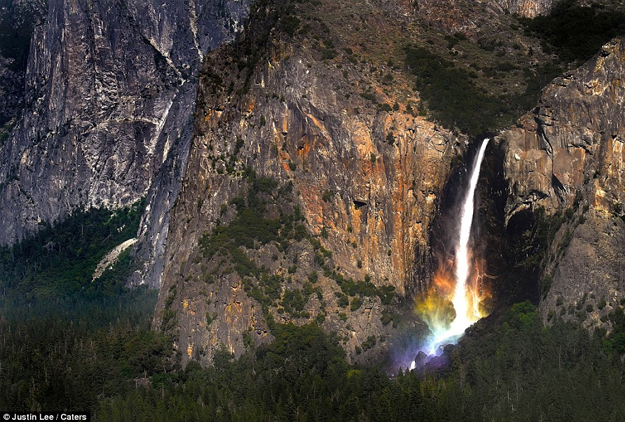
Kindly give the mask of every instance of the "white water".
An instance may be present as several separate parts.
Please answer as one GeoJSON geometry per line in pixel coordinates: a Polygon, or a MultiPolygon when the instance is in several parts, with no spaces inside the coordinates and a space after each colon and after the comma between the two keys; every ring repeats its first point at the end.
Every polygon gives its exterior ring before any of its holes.
{"type": "Polygon", "coordinates": [[[481,163],[483,159],[485,150],[489,140],[487,137],[483,142],[476,158],[472,171],[468,192],[464,202],[462,211],[459,242],[456,251],[456,264],[455,268],[456,284],[452,302],[456,312],[456,318],[452,323],[450,329],[450,335],[458,335],[463,333],[471,325],[479,319],[479,313],[476,308],[469,309],[469,304],[467,283],[470,272],[471,258],[468,247],[474,211],[474,202],[475,192],[480,172],[481,163]]]}
{"type": "MultiPolygon", "coordinates": [[[[439,347],[446,344],[455,343],[464,333],[467,328],[481,318],[478,307],[477,300],[472,300],[468,297],[471,293],[468,288],[467,284],[471,271],[471,255],[468,247],[469,243],[474,211],[475,193],[479,177],[481,164],[490,138],[486,138],[482,142],[471,171],[471,176],[466,196],[462,207],[458,243],[455,252],[455,263],[454,274],[456,283],[452,302],[456,313],[456,317],[448,328],[433,332],[433,336],[424,352],[430,355],[435,355],[439,347]]],[[[410,369],[415,368],[413,362],[410,369]]]]}

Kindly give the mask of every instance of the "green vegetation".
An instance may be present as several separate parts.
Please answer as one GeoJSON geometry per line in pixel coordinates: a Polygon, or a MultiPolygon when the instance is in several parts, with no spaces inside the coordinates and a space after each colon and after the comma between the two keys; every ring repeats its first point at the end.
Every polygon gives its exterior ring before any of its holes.
{"type": "MultiPolygon", "coordinates": [[[[320,303],[324,302],[321,288],[313,285],[320,279],[317,270],[310,271],[307,281],[293,279],[290,275],[298,273],[297,258],[293,261],[288,257],[290,248],[294,243],[304,241],[310,244],[314,251],[314,262],[323,272],[324,276],[335,280],[343,293],[337,294],[339,306],[357,311],[364,301],[364,297],[379,297],[382,304],[386,306],[392,304],[395,297],[395,288],[391,286],[376,287],[371,280],[371,276],[366,275],[364,281],[360,282],[345,278],[332,264],[332,253],[321,246],[320,240],[310,235],[302,222],[303,217],[299,208],[293,205],[292,190],[289,185],[281,186],[273,179],[259,177],[249,168],[245,173],[247,185],[246,195],[234,198],[229,205],[236,207],[236,215],[230,223],[217,225],[212,232],[202,235],[199,244],[201,257],[196,258],[195,264],[202,264],[204,280],[212,280],[220,274],[235,272],[241,277],[244,289],[248,295],[260,303],[266,317],[270,316],[270,308],[281,314],[296,318],[310,318],[310,313],[305,310],[311,296],[316,295],[320,303]],[[259,266],[250,254],[269,244],[276,246],[279,253],[272,252],[271,258],[272,262],[287,259],[285,267],[289,275],[273,274],[264,266],[259,266]]],[[[162,327],[166,332],[175,325],[175,313],[167,306],[175,300],[175,291],[170,293],[171,300],[165,302],[162,327]]],[[[335,191],[325,190],[322,199],[329,202],[334,195],[335,191]]],[[[320,233],[321,239],[329,236],[327,228],[323,227],[320,233]]]]}
{"type": "Polygon", "coordinates": [[[501,126],[500,118],[511,113],[507,102],[490,97],[479,90],[471,80],[468,73],[464,70],[455,68],[453,63],[440,57],[423,47],[411,46],[406,49],[406,63],[417,77],[417,89],[425,100],[434,117],[443,125],[451,128],[455,127],[468,134],[476,135],[501,126]]]}
{"type": "Polygon", "coordinates": [[[36,21],[46,12],[46,8],[33,4],[25,6],[13,1],[1,0],[0,7],[2,7],[0,19],[0,55],[14,60],[8,67],[14,71],[24,71],[29,53],[30,41],[36,21]]]}
{"type": "Polygon", "coordinates": [[[291,36],[293,36],[299,28],[301,22],[300,19],[295,16],[290,15],[286,15],[280,19],[280,23],[281,29],[291,36]]]}
{"type": "Polygon", "coordinates": [[[372,297],[377,296],[381,299],[382,304],[387,305],[391,304],[395,296],[395,287],[387,285],[388,286],[377,287],[370,281],[370,277],[366,276],[365,281],[357,282],[350,278],[346,278],[340,273],[336,271],[330,271],[326,273],[330,278],[334,279],[339,287],[340,287],[343,294],[351,297],[360,296],[372,297]]]}
{"type": "MultiPolygon", "coordinates": [[[[456,67],[453,62],[433,53],[425,47],[413,45],[406,48],[406,64],[417,77],[416,87],[435,119],[448,128],[456,128],[470,135],[477,135],[510,125],[524,112],[535,104],[542,88],[552,79],[561,73],[561,68],[549,64],[538,66],[533,71],[525,70],[524,75],[526,90],[519,94],[510,93],[502,96],[491,95],[473,81],[475,74],[463,68],[456,67]]],[[[494,72],[492,76],[496,76],[498,72],[509,72],[516,67],[508,63],[502,62],[492,69],[485,69],[486,73],[494,72]]]]}
{"type": "Polygon", "coordinates": [[[387,325],[391,323],[392,322],[394,328],[396,328],[399,324],[401,322],[401,318],[398,314],[385,310],[382,314],[381,321],[383,325],[387,325]]]}
{"type": "MultiPolygon", "coordinates": [[[[139,326],[136,330],[116,328],[84,332],[78,327],[60,330],[54,321],[35,320],[16,322],[10,332],[6,322],[0,323],[8,342],[23,344],[20,348],[1,347],[2,362],[14,362],[1,368],[0,405],[14,409],[82,408],[92,410],[96,421],[149,421],[316,420],[339,421],[376,420],[392,421],[415,420],[513,421],[542,420],[558,421],[583,420],[619,421],[625,415],[623,367],[616,352],[625,350],[625,336],[616,333],[608,342],[599,335],[592,336],[577,326],[556,321],[551,328],[542,328],[534,306],[526,302],[515,305],[497,319],[481,323],[463,340],[462,347],[448,349],[444,369],[404,373],[390,379],[381,368],[348,365],[336,338],[326,334],[315,324],[301,326],[273,324],[274,342],[247,353],[237,361],[224,351],[216,355],[213,367],[203,369],[193,362],[183,371],[173,359],[167,338],[149,333],[139,326]],[[34,335],[44,329],[47,334],[41,338],[34,335]]],[[[369,336],[359,347],[365,351],[384,339],[369,336]]],[[[625,320],[622,312],[614,318],[620,330],[625,320]]]]}
{"type": "Polygon", "coordinates": [[[149,331],[150,317],[156,301],[156,292],[142,289],[113,296],[86,299],[80,298],[71,300],[59,298],[54,302],[41,303],[33,306],[16,306],[1,300],[0,336],[3,340],[0,351],[0,408],[27,411],[69,409],[97,409],[100,397],[128,394],[135,389],[135,378],[159,376],[174,369],[170,338],[149,331]]]}
{"type": "Polygon", "coordinates": [[[92,275],[99,260],[114,247],[136,234],[143,202],[115,212],[102,209],[79,211],[54,226],[44,225],[37,234],[12,247],[0,248],[0,336],[3,340],[0,350],[0,408],[22,410],[57,409],[96,409],[99,395],[119,394],[134,387],[133,377],[149,376],[163,371],[172,355],[170,338],[150,332],[148,328],[158,292],[141,289],[129,291],[124,287],[134,267],[129,249],[123,252],[114,266],[92,283],[92,275]]]}
{"type": "Polygon", "coordinates": [[[14,246],[0,248],[0,284],[5,300],[14,300],[21,303],[56,298],[80,296],[85,298],[119,294],[124,290],[126,278],[131,272],[132,264],[129,252],[122,253],[117,266],[92,283],[92,276],[99,261],[116,246],[136,235],[143,206],[143,200],[133,206],[115,211],[94,208],[84,211],[76,211],[64,221],[55,225],[43,224],[37,233],[14,246]]]}
{"type": "MultiPolygon", "coordinates": [[[[318,275],[316,271],[311,272],[302,288],[294,287],[283,292],[282,288],[287,282],[283,276],[271,273],[263,266],[259,266],[248,255],[249,251],[258,249],[262,246],[273,243],[281,254],[273,253],[271,259],[275,261],[279,260],[293,242],[308,241],[316,251],[316,260],[319,265],[325,265],[325,260],[331,256],[330,252],[322,248],[318,240],[311,237],[302,222],[303,217],[298,207],[292,207],[292,187],[288,184],[280,187],[275,180],[256,176],[254,172],[248,169],[245,174],[247,183],[247,197],[235,197],[230,204],[236,207],[236,217],[230,223],[217,226],[213,231],[202,236],[199,243],[202,256],[214,269],[204,276],[212,279],[216,272],[227,273],[235,271],[242,278],[244,290],[262,305],[265,315],[269,315],[269,307],[274,307],[278,313],[286,313],[295,318],[309,318],[309,313],[303,310],[312,294],[320,295],[320,289],[311,286],[318,281],[318,275]],[[267,208],[279,209],[279,215],[274,218],[267,218],[267,208]]],[[[296,274],[298,267],[294,263],[288,266],[288,274],[296,274]]]]}
{"type": "Polygon", "coordinates": [[[357,311],[361,306],[363,302],[362,298],[359,296],[357,296],[353,298],[350,304],[350,310],[353,312],[357,311]]]}
{"type": "Polygon", "coordinates": [[[547,52],[553,52],[565,63],[573,62],[579,64],[589,59],[598,52],[601,46],[616,36],[625,35],[625,10],[608,10],[596,2],[590,7],[581,6],[577,0],[562,0],[555,6],[550,14],[546,16],[539,16],[533,19],[520,19],[526,28],[527,33],[538,37],[543,40],[542,48],[547,52]]]}
{"type": "MultiPolygon", "coordinates": [[[[324,333],[316,324],[300,326],[278,324],[269,320],[275,342],[247,352],[237,361],[225,352],[216,355],[213,367],[203,369],[193,362],[182,370],[170,337],[148,331],[157,292],[141,290],[112,293],[105,289],[69,296],[62,290],[52,290],[55,296],[28,306],[14,306],[12,291],[24,291],[27,280],[5,288],[0,321],[0,408],[18,410],[90,409],[96,421],[221,420],[339,420],[468,420],[621,420],[625,414],[623,369],[619,356],[625,352],[625,314],[620,306],[607,316],[615,330],[609,334],[597,329],[594,336],[553,316],[553,327],[543,328],[535,307],[527,302],[517,304],[497,317],[480,322],[462,341],[462,347],[451,347],[446,353],[447,365],[441,370],[428,369],[420,373],[401,373],[392,379],[380,368],[349,365],[336,337],[324,333]]],[[[314,285],[320,276],[312,271],[302,289],[293,289],[280,298],[281,279],[267,274],[261,275],[262,293],[293,313],[304,312],[307,295],[320,293],[314,285]]],[[[366,278],[364,282],[353,282],[333,273],[345,293],[338,293],[344,307],[360,308],[363,296],[382,293],[366,278]]],[[[276,187],[270,182],[257,177],[255,190],[261,198],[276,187]]],[[[386,339],[370,336],[357,347],[361,354],[386,339]]],[[[382,323],[395,324],[398,315],[385,311],[382,323]]],[[[176,289],[171,289],[165,303],[175,301],[176,289]]],[[[59,239],[65,225],[54,226],[59,239]]],[[[217,315],[208,313],[205,320],[210,324],[217,315]]],[[[580,309],[589,308],[582,297],[580,309]]],[[[254,241],[265,238],[261,230],[254,241]]],[[[254,198],[241,209],[248,209],[254,198]]],[[[386,292],[392,297],[391,287],[386,292]]]]}
{"type": "Polygon", "coordinates": [[[296,289],[294,290],[286,291],[283,296],[281,304],[285,311],[295,317],[300,317],[302,316],[307,317],[308,315],[303,312],[305,306],[308,300],[308,296],[303,295],[301,289],[296,289]]]}
{"type": "MultiPolygon", "coordinates": [[[[277,182],[271,179],[263,178],[257,178],[254,173],[250,171],[248,179],[250,183],[250,193],[247,198],[237,197],[232,200],[232,204],[236,207],[237,213],[236,219],[230,224],[217,226],[210,235],[204,235],[200,240],[200,246],[205,258],[210,259],[217,253],[224,254],[228,253],[235,258],[240,258],[238,250],[239,246],[243,246],[249,249],[253,249],[256,242],[263,244],[278,240],[278,230],[288,223],[293,223],[293,216],[284,216],[282,220],[267,219],[264,215],[266,205],[266,201],[262,199],[262,194],[270,194],[277,189],[277,182]]],[[[240,268],[243,272],[242,276],[255,272],[240,268]]],[[[246,261],[242,261],[244,263],[249,266],[246,261]]]]}
{"type": "Polygon", "coordinates": [[[112,248],[136,233],[142,206],[140,202],[132,207],[114,212],[100,209],[76,212],[64,221],[52,226],[46,225],[35,235],[10,248],[2,248],[0,258],[0,281],[2,288],[0,303],[0,408],[27,411],[66,409],[97,409],[99,397],[122,394],[135,388],[135,380],[173,370],[175,364],[170,338],[148,331],[158,292],[140,288],[130,291],[124,287],[130,273],[134,269],[129,251],[122,252],[115,266],[105,272],[96,282],[92,282],[92,274],[99,259],[112,248]]]}

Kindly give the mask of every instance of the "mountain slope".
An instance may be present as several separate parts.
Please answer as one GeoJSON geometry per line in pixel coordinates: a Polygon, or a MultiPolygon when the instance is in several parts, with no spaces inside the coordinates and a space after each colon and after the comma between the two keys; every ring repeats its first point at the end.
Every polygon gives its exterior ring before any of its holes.
{"type": "MultiPolygon", "coordinates": [[[[194,357],[208,362],[221,346],[238,355],[243,352],[248,329],[254,344],[269,340],[271,321],[304,323],[316,319],[324,328],[338,332],[352,357],[382,341],[391,330],[390,317],[393,290],[401,295],[423,283],[423,275],[415,272],[414,259],[428,267],[428,229],[458,138],[422,118],[414,117],[406,108],[409,102],[417,103],[405,73],[388,65],[380,69],[395,81],[388,88],[362,69],[373,69],[374,64],[360,62],[332,28],[325,32],[323,44],[297,33],[307,25],[296,16],[316,16],[315,6],[307,4],[266,11],[259,3],[250,29],[239,42],[211,54],[203,71],[196,130],[187,175],[172,220],[164,277],[154,325],[178,333],[178,346],[185,360],[194,357]],[[252,239],[256,230],[245,217],[252,210],[252,220],[278,221],[273,235],[260,234],[250,243],[242,239],[229,246],[220,246],[219,235],[241,229],[252,239]],[[253,268],[250,272],[238,265],[244,263],[253,268]]],[[[372,19],[382,19],[382,11],[373,11],[372,19]]]]}

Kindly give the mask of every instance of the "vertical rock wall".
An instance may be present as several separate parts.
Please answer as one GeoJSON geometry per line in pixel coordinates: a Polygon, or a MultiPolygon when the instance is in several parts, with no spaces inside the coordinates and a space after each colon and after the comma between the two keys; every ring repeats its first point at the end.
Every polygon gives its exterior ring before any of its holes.
{"type": "MultiPolygon", "coordinates": [[[[155,179],[159,188],[151,190],[148,200],[148,214],[144,217],[142,253],[147,259],[157,259],[166,233],[168,211],[175,196],[184,170],[191,131],[198,71],[204,53],[234,36],[241,28],[247,12],[247,1],[216,2],[131,0],[124,2],[50,0],[46,24],[36,28],[33,36],[26,78],[25,110],[0,152],[0,218],[3,222],[0,243],[11,244],[36,229],[39,222],[61,220],[76,207],[101,206],[116,208],[132,203],[147,194],[155,179]]],[[[136,280],[158,285],[160,273],[147,274],[136,280]]]]}
{"type": "Polygon", "coordinates": [[[625,41],[617,39],[605,45],[596,57],[578,69],[554,81],[544,91],[538,107],[520,121],[520,125],[503,133],[499,139],[507,150],[504,167],[510,190],[506,212],[508,221],[512,221],[526,211],[533,211],[542,206],[558,225],[559,229],[548,246],[547,256],[543,263],[543,297],[541,308],[545,321],[557,314],[570,319],[583,308],[591,310],[578,318],[588,325],[597,325],[602,316],[611,311],[625,295],[623,249],[625,242],[625,223],[623,219],[625,199],[625,156],[623,149],[625,138],[625,41]],[[600,307],[602,299],[608,303],[600,307]]]}
{"type": "MultiPolygon", "coordinates": [[[[336,272],[362,286],[371,282],[376,289],[393,287],[398,300],[426,280],[419,277],[414,263],[428,264],[430,225],[460,141],[456,136],[421,117],[415,117],[403,105],[383,111],[376,104],[358,94],[358,86],[374,83],[346,59],[338,66],[318,59],[316,52],[277,35],[270,35],[271,44],[252,47],[264,51],[251,68],[240,67],[245,46],[226,47],[210,55],[203,72],[196,130],[185,180],[171,220],[163,281],[153,326],[174,333],[184,361],[195,358],[207,364],[221,347],[238,356],[245,350],[247,337],[255,345],[270,340],[267,317],[277,322],[302,324],[316,320],[328,331],[337,332],[351,359],[358,360],[372,356],[363,352],[372,342],[384,348],[384,338],[393,331],[392,325],[383,321],[383,314],[390,311],[376,295],[356,294],[348,300],[362,300],[360,307],[340,305],[341,289],[336,272]],[[218,227],[224,227],[236,217],[233,197],[251,198],[249,168],[257,175],[277,182],[266,216],[274,218],[298,207],[310,240],[285,239],[240,250],[270,277],[277,276],[282,280],[276,302],[262,303],[254,297],[254,289],[265,290],[262,277],[242,275],[228,256],[207,257],[202,251],[202,238],[218,227]],[[305,297],[305,314],[288,312],[287,297],[305,288],[310,279],[312,288],[319,293],[305,297]],[[286,189],[292,192],[282,199],[278,191],[286,189]]],[[[399,71],[394,73],[396,88],[408,83],[399,71]]],[[[390,95],[383,100],[390,104],[400,99],[390,95]]]]}

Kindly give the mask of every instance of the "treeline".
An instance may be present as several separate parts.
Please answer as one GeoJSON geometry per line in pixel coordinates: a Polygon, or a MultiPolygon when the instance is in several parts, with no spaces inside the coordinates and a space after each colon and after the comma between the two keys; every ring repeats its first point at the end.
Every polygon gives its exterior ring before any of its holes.
{"type": "Polygon", "coordinates": [[[408,46],[406,50],[406,64],[417,77],[416,87],[436,119],[446,127],[459,129],[466,134],[477,135],[503,126],[502,120],[507,123],[510,118],[510,114],[514,112],[505,100],[488,95],[478,88],[467,71],[455,67],[452,62],[441,57],[420,46],[408,46]]]}
{"type": "Polygon", "coordinates": [[[24,306],[15,308],[4,306],[0,324],[0,408],[15,410],[91,410],[96,421],[234,421],[261,420],[284,421],[349,421],[548,420],[552,421],[621,420],[625,417],[622,353],[623,312],[616,311],[609,317],[618,332],[607,335],[599,330],[592,336],[577,325],[556,321],[552,327],[543,328],[534,305],[527,302],[515,305],[510,310],[476,324],[456,347],[448,347],[445,353],[446,365],[390,376],[382,367],[360,367],[348,364],[336,338],[323,332],[315,323],[303,326],[274,324],[275,342],[255,350],[250,349],[237,361],[224,351],[216,356],[213,367],[204,369],[192,362],[183,371],[170,337],[150,332],[149,324],[157,292],[142,289],[98,301],[81,299],[60,307],[24,306]]]}
{"type": "Polygon", "coordinates": [[[44,304],[15,306],[4,304],[1,309],[0,327],[0,408],[14,411],[65,410],[97,409],[99,398],[117,394],[123,394],[134,387],[134,379],[152,375],[163,370],[171,356],[171,339],[149,331],[150,318],[156,299],[156,292],[140,289],[120,296],[97,300],[66,301],[44,304]]]}
{"type": "MultiPolygon", "coordinates": [[[[469,135],[476,136],[488,132],[501,129],[513,123],[521,115],[535,105],[543,87],[562,72],[561,68],[550,63],[536,66],[532,69],[523,69],[523,80],[525,84],[525,91],[518,93],[511,92],[505,95],[496,96],[477,85],[475,81],[476,73],[456,66],[451,62],[421,46],[411,45],[405,49],[405,63],[416,77],[416,88],[427,105],[428,110],[437,121],[447,128],[456,128],[469,135]]],[[[520,71],[518,67],[511,65],[511,70],[506,70],[505,61],[495,68],[502,73],[509,71],[520,71]]]]}
{"type": "Polygon", "coordinates": [[[533,305],[526,302],[516,305],[494,321],[487,321],[477,326],[458,347],[449,347],[446,353],[448,364],[442,369],[427,368],[421,372],[400,373],[397,377],[390,377],[380,368],[360,368],[347,364],[338,343],[315,325],[300,326],[279,326],[275,331],[276,338],[273,343],[234,361],[225,352],[216,358],[214,368],[203,369],[192,363],[182,372],[153,379],[149,385],[100,401],[97,413],[98,420],[115,421],[173,421],[241,421],[246,420],[297,421],[360,421],[539,420],[559,421],[622,420],[625,415],[623,367],[618,356],[605,348],[601,339],[576,326],[558,322],[548,329],[542,326],[533,305]]]}
{"type": "Polygon", "coordinates": [[[98,261],[116,245],[136,235],[143,203],[139,202],[133,206],[116,211],[93,209],[77,212],[58,224],[42,226],[39,232],[14,246],[0,248],[0,409],[20,411],[97,409],[100,398],[127,393],[138,380],[178,368],[170,337],[150,332],[150,324],[158,292],[140,288],[130,291],[125,286],[133,265],[129,251],[122,253],[117,263],[93,283],[92,276],[98,261]]]}
{"type": "MultiPolygon", "coordinates": [[[[131,292],[121,289],[120,294],[95,289],[93,295],[56,293],[55,297],[14,304],[10,290],[0,304],[0,408],[14,410],[91,410],[97,421],[204,421],[270,420],[275,421],[387,421],[420,420],[437,421],[460,420],[548,420],[552,421],[623,420],[625,413],[622,355],[625,351],[625,318],[621,304],[610,304],[615,310],[607,316],[614,331],[595,330],[593,336],[578,326],[555,319],[553,326],[544,328],[534,306],[525,302],[475,325],[457,347],[446,349],[446,366],[389,376],[383,367],[359,367],[348,364],[336,338],[323,332],[316,324],[300,326],[273,324],[274,342],[235,360],[225,352],[217,355],[214,367],[203,369],[193,362],[183,370],[170,337],[149,331],[150,323],[157,292],[139,289],[131,292]]],[[[56,239],[61,239],[62,226],[56,226],[56,239]]],[[[19,282],[14,289],[21,291],[19,282]]]]}

